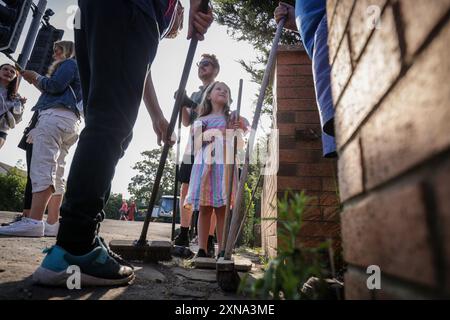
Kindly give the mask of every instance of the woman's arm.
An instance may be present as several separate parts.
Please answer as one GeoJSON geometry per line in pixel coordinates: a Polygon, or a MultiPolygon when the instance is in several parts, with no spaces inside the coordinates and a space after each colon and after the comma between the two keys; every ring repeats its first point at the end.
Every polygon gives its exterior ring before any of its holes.
{"type": "Polygon", "coordinates": [[[54,74],[50,77],[43,76],[33,71],[26,70],[21,73],[24,79],[35,86],[41,91],[53,94],[57,94],[65,92],[76,75],[77,69],[77,63],[73,60],[65,60],[59,67],[54,74]]]}

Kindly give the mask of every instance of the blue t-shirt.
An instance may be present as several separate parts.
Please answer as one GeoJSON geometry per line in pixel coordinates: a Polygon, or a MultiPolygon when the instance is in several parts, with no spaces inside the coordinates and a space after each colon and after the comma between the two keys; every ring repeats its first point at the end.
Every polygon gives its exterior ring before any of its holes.
{"type": "Polygon", "coordinates": [[[296,0],[295,11],[296,23],[302,39],[303,44],[309,56],[312,57],[314,45],[314,41],[315,33],[322,19],[326,13],[326,0],[296,0]]]}
{"type": "Polygon", "coordinates": [[[165,18],[166,13],[169,5],[175,1],[173,0],[129,0],[134,3],[150,17],[150,18],[155,19],[158,24],[160,33],[161,35],[167,26],[167,22],[165,18]]]}

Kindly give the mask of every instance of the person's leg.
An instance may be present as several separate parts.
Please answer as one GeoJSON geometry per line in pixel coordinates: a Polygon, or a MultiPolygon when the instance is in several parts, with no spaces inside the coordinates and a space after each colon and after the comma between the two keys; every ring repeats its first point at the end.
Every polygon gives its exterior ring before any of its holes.
{"type": "Polygon", "coordinates": [[[222,239],[223,235],[223,231],[225,215],[226,206],[222,206],[224,207],[216,208],[214,209],[217,221],[217,239],[219,247],[219,253],[222,251],[221,244],[222,239]]]}
{"type": "Polygon", "coordinates": [[[212,211],[213,211],[213,208],[209,206],[200,206],[199,218],[198,223],[198,239],[199,249],[203,249],[206,253],[207,248],[207,244],[210,224],[212,211]]]}
{"type": "Polygon", "coordinates": [[[65,132],[59,128],[66,125],[62,118],[51,114],[41,114],[35,128],[29,132],[33,141],[33,155],[31,159],[30,172],[30,176],[32,184],[32,202],[30,214],[30,218],[39,221],[43,220],[43,216],[49,201],[55,190],[55,186],[57,162],[60,152],[65,132]]]}
{"type": "Polygon", "coordinates": [[[60,207],[62,202],[63,196],[62,194],[53,194],[49,202],[48,201],[47,211],[48,209],[47,218],[47,223],[51,225],[53,225],[58,222],[60,211],[60,207]]]}
{"type": "Polygon", "coordinates": [[[180,207],[179,209],[181,214],[180,225],[181,223],[180,229],[180,233],[174,240],[175,245],[189,247],[189,230],[192,218],[192,209],[183,205],[187,196],[189,187],[189,183],[182,183],[180,193],[180,207]]]}
{"type": "Polygon", "coordinates": [[[329,63],[328,31],[326,14],[319,25],[315,35],[313,58],[313,73],[315,85],[316,96],[323,132],[322,138],[323,148],[323,153],[325,157],[336,157],[336,147],[334,137],[334,109],[331,88],[331,67],[329,63]]]}
{"type": "Polygon", "coordinates": [[[6,138],[0,137],[0,150],[2,148],[6,140],[4,139],[6,138]]]}
{"type": "Polygon", "coordinates": [[[181,187],[180,196],[180,205],[181,219],[180,224],[181,222],[181,227],[189,229],[190,225],[191,225],[192,215],[192,210],[183,206],[185,200],[188,192],[189,187],[189,183],[182,183],[181,187]]]}
{"type": "Polygon", "coordinates": [[[24,203],[23,216],[25,217],[29,217],[30,215],[31,206],[32,200],[32,185],[30,175],[31,160],[32,156],[33,144],[27,144],[26,147],[26,155],[27,175],[27,179],[24,196],[24,203]]]}
{"type": "Polygon", "coordinates": [[[56,224],[58,222],[60,213],[60,209],[65,191],[65,183],[64,176],[66,164],[66,158],[72,145],[74,145],[78,139],[79,131],[79,122],[73,119],[73,126],[74,130],[73,134],[68,134],[64,136],[59,155],[57,159],[56,175],[55,180],[55,191],[50,200],[47,207],[48,211],[47,220],[47,224],[52,225],[56,224]]]}
{"type": "Polygon", "coordinates": [[[216,215],[216,211],[215,209],[212,215],[211,213],[211,219],[210,223],[209,236],[215,237],[214,236],[216,229],[217,220],[216,215]]]}
{"type": "Polygon", "coordinates": [[[86,126],[81,134],[68,177],[67,190],[61,212],[60,230],[56,244],[75,254],[82,254],[88,252],[93,248],[97,225],[101,220],[98,215],[103,209],[118,160],[124,153],[125,142],[130,139],[141,100],[147,68],[155,54],[158,42],[157,25],[134,5],[125,1],[98,0],[94,1],[80,0],[82,30],[76,30],[77,59],[82,58],[79,62],[81,81],[86,81],[85,77],[89,76],[89,92],[87,97],[85,121],[86,126]]]}

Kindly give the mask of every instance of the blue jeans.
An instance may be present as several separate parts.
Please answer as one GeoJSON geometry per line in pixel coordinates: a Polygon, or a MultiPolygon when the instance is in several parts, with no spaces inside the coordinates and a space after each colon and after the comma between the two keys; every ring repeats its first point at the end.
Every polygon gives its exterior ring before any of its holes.
{"type": "Polygon", "coordinates": [[[317,103],[319,110],[321,125],[323,130],[322,135],[323,153],[325,157],[336,157],[336,146],[334,136],[334,116],[335,112],[333,104],[331,88],[331,67],[329,63],[328,33],[327,24],[327,19],[326,14],[322,19],[315,33],[313,57],[312,56],[313,66],[313,72],[317,103]]]}
{"type": "Polygon", "coordinates": [[[57,238],[57,244],[73,254],[81,254],[92,247],[99,222],[105,217],[102,211],[109,196],[110,189],[116,166],[131,141],[133,128],[141,101],[146,73],[156,54],[159,40],[159,34],[156,22],[131,2],[122,0],[78,0],[81,13],[81,29],[75,29],[75,38],[76,52],[82,88],[85,118],[85,127],[81,133],[68,178],[65,199],[61,209],[60,229],[57,238]]]}

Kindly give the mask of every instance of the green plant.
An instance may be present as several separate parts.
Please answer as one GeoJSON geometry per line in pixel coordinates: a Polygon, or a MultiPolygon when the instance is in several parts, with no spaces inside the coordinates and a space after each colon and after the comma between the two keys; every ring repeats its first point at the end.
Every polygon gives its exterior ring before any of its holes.
{"type": "Polygon", "coordinates": [[[122,202],[122,194],[120,194],[112,193],[109,198],[104,209],[105,213],[105,217],[108,219],[112,219],[119,220],[120,218],[120,214],[119,209],[121,208],[122,202]]]}
{"type": "Polygon", "coordinates": [[[248,185],[248,183],[245,183],[244,199],[241,210],[245,210],[249,206],[247,214],[246,220],[243,226],[242,237],[242,241],[243,245],[248,246],[253,246],[254,240],[254,231],[253,233],[254,223],[255,207],[254,203],[249,203],[252,201],[251,197],[252,193],[252,189],[248,185]]]}
{"type": "Polygon", "coordinates": [[[13,168],[5,174],[0,174],[0,210],[7,211],[12,211],[17,212],[22,211],[23,207],[23,202],[24,194],[26,183],[26,176],[17,168],[13,168]]]}
{"type": "MultiPolygon", "coordinates": [[[[278,201],[278,217],[265,220],[275,220],[278,225],[278,236],[279,240],[277,252],[277,257],[269,261],[263,277],[255,281],[248,290],[254,298],[267,299],[313,299],[319,297],[307,295],[300,290],[303,285],[310,277],[316,277],[320,279],[321,287],[317,292],[320,296],[320,291],[325,289],[325,284],[323,280],[323,273],[325,266],[323,259],[323,251],[327,249],[327,244],[325,243],[316,248],[305,248],[296,246],[296,240],[302,226],[302,216],[310,200],[304,193],[290,194],[286,192],[284,198],[278,201]]],[[[246,290],[248,278],[244,278],[240,288],[242,291],[246,290]]]]}

